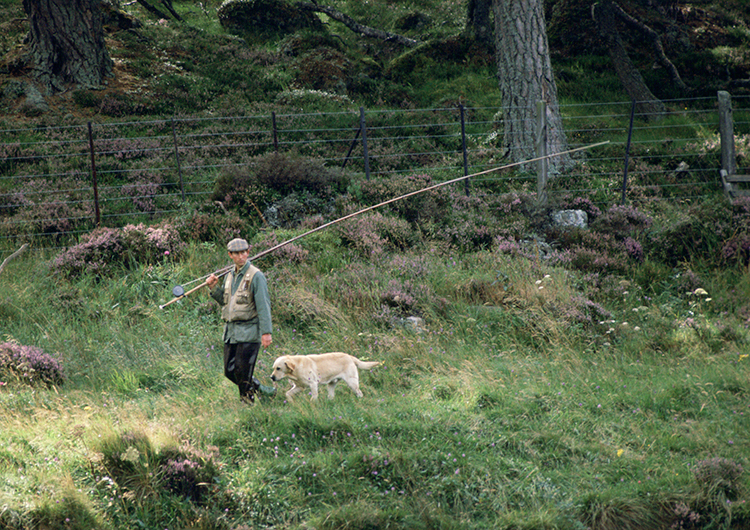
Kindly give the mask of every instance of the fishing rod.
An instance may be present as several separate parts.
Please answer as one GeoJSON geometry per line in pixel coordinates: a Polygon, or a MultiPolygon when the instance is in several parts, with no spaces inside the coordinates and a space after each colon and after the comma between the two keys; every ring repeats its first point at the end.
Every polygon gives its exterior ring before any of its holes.
{"type": "MultiPolygon", "coordinates": [[[[538,157],[493,168],[472,174],[463,176],[412,192],[400,196],[366,208],[324,224],[263,251],[249,258],[251,262],[311,234],[380,207],[444,186],[456,183],[466,179],[482,175],[527,164],[558,156],[566,155],[611,143],[608,140],[552,154],[538,157]]],[[[164,304],[159,306],[161,309],[189,295],[207,285],[207,280],[189,291],[185,292],[183,287],[179,285],[172,289],[175,298],[164,304]]],[[[231,265],[218,271],[220,277],[227,274],[235,265],[231,265]]],[[[188,284],[212,276],[209,274],[188,282],[188,284]]]]}

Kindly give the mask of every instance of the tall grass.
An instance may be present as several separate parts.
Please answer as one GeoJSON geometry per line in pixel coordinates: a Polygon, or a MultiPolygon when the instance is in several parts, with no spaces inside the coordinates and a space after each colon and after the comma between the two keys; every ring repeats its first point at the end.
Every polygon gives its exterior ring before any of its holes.
{"type": "MultiPolygon", "coordinates": [[[[606,304],[610,319],[577,321],[569,316],[575,296],[594,296],[594,286],[581,283],[579,273],[490,249],[461,253],[430,246],[412,252],[390,253],[371,262],[349,256],[331,230],[301,243],[309,253],[300,263],[274,259],[259,264],[270,278],[276,326],[273,346],[261,354],[256,373],[265,384],[275,355],[343,350],[384,364],[361,375],[364,399],[341,388],[333,402],[284,401],[285,382],[276,396],[247,409],[221,371],[220,320],[204,289],[161,311],[157,306],[169,299],[171,286],[218,265],[222,252],[207,244],[192,244],[182,262],[136,265],[110,277],[81,276],[77,278],[23,274],[45,262],[31,255],[11,263],[4,279],[2,340],[35,345],[62,358],[69,378],[63,385],[47,388],[6,380],[0,390],[0,469],[3,475],[1,525],[7,528],[257,528],[666,528],[672,525],[741,528],[748,524],[746,472],[748,423],[746,333],[735,317],[715,312],[711,302],[662,287],[653,302],[636,289],[613,296],[606,304]],[[397,291],[420,300],[410,307],[424,318],[420,329],[409,326],[396,305],[382,313],[397,291]],[[695,469],[710,469],[726,487],[710,488],[696,478],[695,469]]],[[[718,298],[720,289],[743,287],[727,275],[704,285],[718,298]]]]}

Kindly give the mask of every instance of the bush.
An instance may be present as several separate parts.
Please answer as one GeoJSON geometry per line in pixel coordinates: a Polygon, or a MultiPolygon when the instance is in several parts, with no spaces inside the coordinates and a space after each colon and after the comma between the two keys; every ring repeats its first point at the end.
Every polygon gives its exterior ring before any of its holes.
{"type": "Polygon", "coordinates": [[[281,0],[227,0],[222,3],[217,12],[220,23],[225,28],[242,33],[258,33],[265,34],[288,33],[305,28],[315,28],[319,29],[323,27],[320,19],[311,12],[301,10],[294,5],[281,0]]]}
{"type": "Polygon", "coordinates": [[[128,225],[122,229],[99,228],[83,236],[81,242],[58,255],[53,261],[52,270],[70,276],[76,276],[84,273],[101,274],[111,274],[116,266],[128,267],[133,263],[152,263],[167,256],[178,260],[186,245],[181,239],[177,230],[170,224],[152,227],[140,225],[128,225]]]}
{"type": "Polygon", "coordinates": [[[305,213],[309,215],[316,208],[327,209],[327,202],[346,188],[347,180],[340,171],[328,168],[319,160],[275,152],[257,157],[252,165],[251,173],[247,173],[235,167],[226,169],[216,180],[212,196],[212,200],[221,202],[226,209],[234,209],[253,218],[259,219],[261,212],[288,195],[295,194],[300,198],[296,200],[305,204],[305,213]]]}
{"type": "MultiPolygon", "coordinates": [[[[65,377],[61,363],[58,359],[33,346],[23,346],[12,343],[2,343],[0,347],[0,378],[5,379],[12,379],[32,385],[42,383],[49,385],[59,385],[64,382],[65,377]]],[[[0,381],[1,385],[7,381],[0,381]]]]}

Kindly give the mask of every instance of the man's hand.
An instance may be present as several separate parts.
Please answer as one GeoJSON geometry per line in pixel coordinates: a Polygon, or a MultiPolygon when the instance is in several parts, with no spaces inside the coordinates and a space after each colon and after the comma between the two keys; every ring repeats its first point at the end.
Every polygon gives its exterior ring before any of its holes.
{"type": "Polygon", "coordinates": [[[272,335],[270,334],[263,334],[261,338],[261,344],[263,348],[267,348],[271,345],[272,341],[272,335]]]}
{"type": "Polygon", "coordinates": [[[211,274],[206,280],[206,284],[209,288],[213,290],[215,286],[216,286],[218,282],[218,278],[215,274],[211,274]]]}

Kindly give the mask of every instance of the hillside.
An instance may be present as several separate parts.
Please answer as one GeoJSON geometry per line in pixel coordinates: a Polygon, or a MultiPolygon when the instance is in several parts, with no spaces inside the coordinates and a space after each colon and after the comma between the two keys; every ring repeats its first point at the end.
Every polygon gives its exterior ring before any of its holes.
{"type": "MultiPolygon", "coordinates": [[[[627,45],[654,91],[684,107],[659,123],[637,122],[627,204],[618,201],[629,104],[590,25],[589,1],[561,0],[548,2],[550,37],[561,99],[574,119],[575,141],[617,140],[567,174],[554,207],[540,204],[534,181],[509,171],[502,179],[472,180],[471,190],[447,185],[374,210],[368,208],[457,175],[459,122],[448,125],[434,107],[475,106],[498,107],[496,71],[491,51],[464,37],[464,1],[335,1],[329,4],[360,22],[426,42],[410,49],[363,38],[325,16],[310,30],[229,33],[217,22],[218,2],[174,2],[183,23],[146,13],[141,3],[119,2],[128,17],[107,19],[107,42],[116,73],[103,90],[72,89],[47,98],[48,111],[24,104],[23,88],[29,74],[18,57],[26,23],[18,0],[0,0],[0,125],[1,255],[10,257],[22,241],[32,245],[0,266],[0,530],[370,530],[746,530],[750,521],[750,198],[727,199],[717,181],[720,153],[715,116],[716,89],[728,89],[745,108],[750,10],[746,2],[622,2],[664,37],[664,47],[692,91],[676,95],[641,38],[627,45]],[[451,150],[451,160],[427,141],[396,139],[379,155],[418,154],[417,160],[367,179],[357,165],[332,164],[288,150],[249,153],[245,138],[212,122],[214,117],[249,118],[287,112],[334,119],[324,127],[311,118],[293,140],[326,146],[330,130],[344,130],[344,153],[355,133],[350,120],[335,120],[339,109],[427,109],[428,137],[451,150]],[[198,287],[209,272],[227,267],[226,240],[247,237],[255,263],[268,278],[274,328],[272,345],[260,351],[255,376],[277,393],[248,406],[223,372],[221,313],[204,287],[176,302],[173,289],[198,287]],[[360,373],[361,399],[341,383],[333,400],[285,399],[290,383],[269,378],[277,356],[342,351],[382,364],[360,373]],[[200,117],[203,121],[180,136],[212,137],[209,153],[186,157],[203,188],[186,199],[170,189],[172,149],[151,140],[172,137],[171,117],[200,117]],[[97,160],[110,194],[101,196],[110,216],[121,203],[122,223],[91,224],[85,122],[112,125],[97,160]],[[588,225],[570,228],[552,222],[558,206],[583,211],[588,225]],[[267,210],[285,204],[294,222],[269,224],[267,210]],[[127,209],[141,199],[163,200],[167,207],[127,209]],[[357,211],[356,219],[306,233],[357,211]],[[298,237],[278,252],[264,251],[298,237]]],[[[737,142],[741,166],[749,159],[745,110],[737,109],[737,142]]],[[[503,156],[475,136],[472,147],[496,166],[503,156]]],[[[413,126],[418,118],[397,116],[397,126],[413,126]]]]}
{"type": "MultiPolygon", "coordinates": [[[[340,23],[322,14],[322,24],[296,32],[278,29],[280,23],[270,16],[249,31],[222,28],[217,15],[218,2],[173,3],[182,20],[158,18],[137,2],[108,4],[105,21],[107,47],[114,62],[115,74],[103,91],[70,90],[48,99],[52,115],[118,117],[134,115],[209,112],[223,115],[285,106],[277,102],[279,93],[293,89],[318,90],[346,96],[359,105],[421,108],[462,102],[467,106],[491,106],[497,99],[493,51],[463,37],[466,15],[464,2],[424,2],[417,8],[409,2],[388,2],[388,10],[375,3],[336,1],[327,4],[365,25],[422,41],[415,50],[359,36],[340,23]],[[482,90],[470,89],[479,80],[482,90]]],[[[662,68],[658,68],[650,44],[631,28],[622,27],[622,37],[656,97],[669,99],[714,94],[719,88],[742,92],[750,74],[748,23],[750,16],[746,3],[734,0],[726,2],[672,2],[650,6],[634,1],[621,3],[629,12],[660,34],[665,51],[689,87],[690,94],[676,93],[662,68]]],[[[562,101],[601,97],[624,99],[591,17],[588,1],[561,0],[547,3],[549,38],[562,101]],[[588,77],[595,78],[610,77],[608,91],[597,94],[579,90],[588,77]]],[[[23,109],[22,98],[7,83],[27,79],[30,72],[21,59],[22,41],[29,27],[19,1],[5,1],[2,6],[2,21],[0,84],[5,87],[0,105],[12,115],[23,109]]],[[[260,13],[273,13],[273,3],[258,2],[260,13]]]]}

